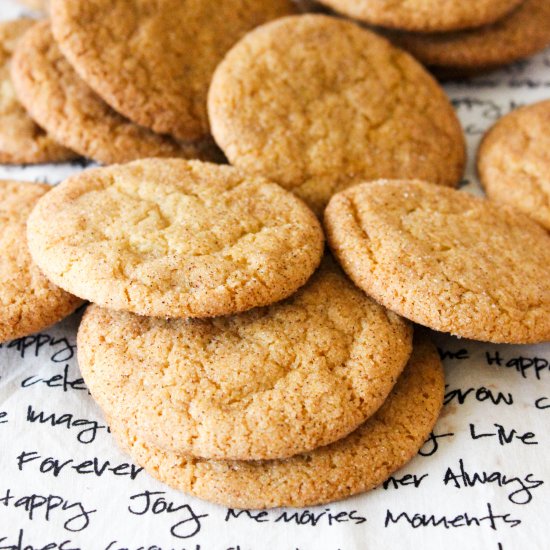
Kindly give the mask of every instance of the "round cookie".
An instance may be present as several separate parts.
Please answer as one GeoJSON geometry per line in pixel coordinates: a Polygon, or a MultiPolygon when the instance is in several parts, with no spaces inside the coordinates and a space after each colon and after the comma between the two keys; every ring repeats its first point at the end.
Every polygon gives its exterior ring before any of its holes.
{"type": "Polygon", "coordinates": [[[267,21],[297,11],[291,0],[226,0],[222,2],[214,0],[165,0],[153,3],[149,0],[89,0],[82,2],[71,0],[52,0],[50,8],[54,35],[63,53],[85,81],[116,110],[135,122],[161,133],[168,133],[181,140],[193,140],[203,138],[209,134],[206,106],[207,91],[214,70],[229,48],[251,29],[267,21]]]}
{"type": "Polygon", "coordinates": [[[29,246],[36,262],[52,281],[68,291],[105,307],[158,317],[205,317],[229,314],[272,303],[287,297],[304,284],[319,264],[323,251],[323,232],[315,216],[301,201],[277,185],[259,177],[248,175],[231,167],[178,159],[146,159],[126,164],[85,171],[66,180],[40,201],[30,217],[28,225],[29,246]]]}
{"type": "Polygon", "coordinates": [[[550,231],[550,101],[543,101],[514,111],[498,121],[484,137],[478,152],[478,171],[480,179],[489,198],[494,201],[515,207],[528,215],[550,231]]]}
{"type": "Polygon", "coordinates": [[[424,64],[430,66],[438,75],[443,69],[444,76],[466,74],[495,69],[500,66],[529,56],[543,49],[550,44],[550,3],[546,0],[525,0],[518,8],[502,19],[490,26],[467,31],[443,34],[391,33],[390,38],[395,44],[407,50],[424,64]]]}
{"type": "Polygon", "coordinates": [[[12,65],[12,76],[19,98],[35,120],[60,142],[87,157],[106,164],[120,163],[147,157],[168,157],[199,158],[207,160],[216,158],[216,149],[211,139],[195,143],[181,143],[170,137],[157,134],[126,119],[112,109],[84,83],[62,55],[52,36],[49,21],[43,21],[27,32],[17,48],[12,65]]]}
{"type": "Polygon", "coordinates": [[[454,0],[406,0],[402,1],[388,0],[320,0],[320,2],[341,13],[369,24],[398,29],[421,32],[445,32],[482,26],[499,20],[520,4],[524,0],[478,0],[474,1],[454,0]]]}
{"type": "Polygon", "coordinates": [[[444,391],[444,374],[437,351],[430,342],[416,339],[411,359],[387,400],[378,412],[349,436],[328,446],[284,460],[253,462],[218,462],[198,459],[160,450],[132,434],[125,425],[117,421],[111,422],[111,428],[118,444],[155,478],[173,487],[201,498],[234,508],[267,508],[284,506],[301,507],[330,502],[373,489],[413,458],[429,435],[441,410],[444,391]]]}
{"type": "Polygon", "coordinates": [[[465,157],[464,139],[460,124],[448,99],[433,78],[410,56],[392,46],[384,39],[351,23],[326,16],[309,14],[281,19],[252,31],[233,48],[216,70],[209,93],[209,113],[213,135],[231,163],[251,173],[264,175],[303,198],[317,214],[321,213],[331,195],[355,183],[382,177],[409,178],[415,177],[445,185],[455,186],[462,176],[465,157]]]}
{"type": "Polygon", "coordinates": [[[472,339],[500,343],[532,343],[550,340],[550,236],[539,226],[521,213],[466,193],[418,181],[378,181],[356,186],[333,197],[325,212],[325,225],[330,246],[345,270],[359,287],[385,306],[409,319],[433,329],[472,339]]]}
{"type": "Polygon", "coordinates": [[[75,153],[58,144],[39,127],[35,123],[28,115],[16,96],[11,79],[9,67],[14,50],[25,32],[36,23],[30,19],[17,19],[0,23],[0,162],[18,164],[56,162],[66,161],[76,157],[75,153]]]}
{"type": "Polygon", "coordinates": [[[37,201],[51,188],[47,185],[12,181],[0,181],[0,257],[0,342],[18,338],[43,329],[59,321],[74,311],[82,302],[77,298],[56,287],[44,276],[33,262],[25,242],[26,221],[29,214],[37,201]]]}
{"type": "Polygon", "coordinates": [[[159,320],[93,307],[89,308],[79,329],[78,342],[79,364],[88,388],[109,416],[130,424],[132,430],[154,445],[169,450],[208,458],[249,460],[283,458],[328,444],[349,434],[377,410],[390,392],[411,354],[412,331],[405,321],[374,302],[351,283],[332,260],[325,260],[320,269],[300,291],[283,302],[242,314],[211,320],[159,320]]]}

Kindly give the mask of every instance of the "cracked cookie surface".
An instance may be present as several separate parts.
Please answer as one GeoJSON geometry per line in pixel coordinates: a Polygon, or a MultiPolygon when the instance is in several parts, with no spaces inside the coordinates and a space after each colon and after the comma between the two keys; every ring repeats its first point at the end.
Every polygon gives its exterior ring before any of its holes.
{"type": "Polygon", "coordinates": [[[213,136],[231,163],[251,173],[262,174],[303,198],[320,215],[331,195],[355,183],[384,177],[401,178],[419,178],[452,187],[459,182],[464,169],[465,147],[461,126],[448,99],[437,83],[412,57],[390,45],[386,40],[352,23],[321,15],[310,14],[280,19],[252,31],[231,50],[216,70],[209,93],[208,107],[213,136]]]}
{"type": "Polygon", "coordinates": [[[500,343],[532,343],[550,340],[550,236],[528,217],[506,206],[501,206],[465,193],[417,181],[381,181],[356,186],[333,197],[325,213],[325,225],[330,246],[345,270],[358,286],[382,304],[409,319],[433,329],[472,339],[500,343]]]}
{"type": "Polygon", "coordinates": [[[167,136],[157,134],[126,119],[111,108],[84,83],[62,55],[52,36],[49,21],[43,21],[30,30],[21,41],[14,56],[12,72],[18,95],[29,112],[56,139],[84,156],[106,164],[124,162],[147,157],[170,157],[199,158],[203,160],[214,160],[217,155],[215,145],[211,139],[184,143],[167,136]]]}
{"type": "MultiPolygon", "coordinates": [[[[459,76],[464,72],[467,76],[469,71],[490,70],[502,65],[530,56],[550,45],[550,3],[546,0],[525,0],[520,6],[502,19],[490,25],[477,29],[442,34],[396,33],[390,35],[391,41],[408,51],[424,64],[437,70],[447,68],[456,70],[455,74],[459,76]]],[[[453,72],[449,71],[449,76],[453,77],[453,72]]]]}
{"type": "Polygon", "coordinates": [[[12,181],[0,181],[0,249],[3,253],[0,257],[0,342],[18,338],[43,329],[72,313],[82,302],[77,298],[58,288],[47,279],[33,262],[27,247],[25,234],[27,217],[37,201],[49,191],[50,187],[46,185],[12,181]]]}
{"type": "Polygon", "coordinates": [[[444,2],[439,0],[320,0],[320,2],[348,16],[373,25],[419,32],[438,32],[472,28],[492,23],[503,17],[520,4],[524,0],[479,0],[472,2],[461,0],[448,0],[444,2]]]}
{"type": "Polygon", "coordinates": [[[160,450],[129,431],[127,426],[112,418],[110,423],[113,434],[121,447],[152,476],[173,487],[201,498],[234,508],[267,508],[284,506],[301,507],[330,502],[373,489],[413,458],[429,435],[441,410],[445,384],[442,366],[436,349],[430,342],[415,337],[414,349],[410,360],[390,395],[378,412],[347,437],[327,446],[288,459],[252,462],[203,460],[160,450]]]}
{"type": "Polygon", "coordinates": [[[550,101],[543,101],[514,111],[501,119],[488,131],[483,140],[478,153],[478,172],[489,199],[518,208],[550,231],[550,135],[548,131],[550,127],[550,101]]]}
{"type": "Polygon", "coordinates": [[[319,270],[303,288],[285,301],[238,315],[208,320],[161,320],[114,312],[94,306],[89,308],[79,329],[78,340],[79,363],[88,388],[108,416],[128,424],[146,440],[160,447],[197,456],[224,459],[261,459],[286,457],[330,443],[347,435],[380,407],[397,380],[411,353],[412,330],[407,322],[374,302],[351,283],[332,260],[326,259],[319,270]]]}
{"type": "Polygon", "coordinates": [[[203,138],[209,134],[206,106],[206,95],[213,71],[230,47],[252,28],[275,18],[295,12],[296,8],[290,0],[183,0],[52,0],[50,7],[54,35],[63,53],[85,81],[116,110],[130,119],[159,133],[168,133],[181,140],[191,140],[203,138]]]}
{"type": "Polygon", "coordinates": [[[175,159],[146,159],[126,164],[85,171],[66,180],[40,201],[29,220],[29,245],[35,261],[56,284],[75,294],[106,307],[159,317],[205,317],[235,313],[281,300],[294,292],[308,280],[322,258],[324,237],[319,222],[305,204],[281,187],[262,178],[248,175],[232,167],[175,159]]]}
{"type": "Polygon", "coordinates": [[[59,162],[67,161],[76,157],[75,153],[57,143],[41,128],[31,119],[16,95],[10,73],[10,66],[14,51],[25,33],[36,23],[30,19],[17,19],[0,23],[0,162],[17,164],[59,162]]]}

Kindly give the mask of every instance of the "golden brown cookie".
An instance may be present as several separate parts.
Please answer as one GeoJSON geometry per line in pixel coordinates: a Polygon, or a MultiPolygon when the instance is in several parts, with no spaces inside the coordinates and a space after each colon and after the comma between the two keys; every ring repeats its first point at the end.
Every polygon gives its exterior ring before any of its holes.
{"type": "Polygon", "coordinates": [[[460,124],[447,97],[430,75],[408,55],[392,46],[384,39],[351,23],[326,16],[309,14],[281,19],[254,30],[233,48],[216,70],[209,93],[209,112],[213,135],[231,163],[251,173],[265,175],[304,199],[317,214],[321,213],[331,195],[353,184],[382,177],[411,178],[416,177],[444,185],[456,185],[462,176],[465,157],[464,139],[460,124]]]}
{"type": "Polygon", "coordinates": [[[527,57],[543,49],[550,44],[550,2],[546,0],[524,0],[520,6],[504,18],[489,26],[473,30],[443,34],[393,33],[389,36],[397,45],[407,50],[424,64],[433,68],[437,71],[441,68],[454,69],[455,74],[467,73],[473,70],[490,70],[502,65],[527,57]]]}
{"type": "Polygon", "coordinates": [[[147,157],[169,157],[200,158],[204,160],[216,159],[216,147],[211,139],[185,143],[179,142],[168,136],[161,136],[124,118],[111,108],[84,83],[62,55],[52,36],[49,21],[43,21],[30,30],[21,41],[15,53],[12,66],[12,76],[19,98],[35,120],[60,142],[83,155],[106,164],[119,163],[147,157]]]}
{"type": "Polygon", "coordinates": [[[0,22],[0,162],[18,164],[56,162],[66,161],[76,157],[76,154],[55,142],[30,118],[16,96],[11,79],[9,67],[14,50],[24,34],[35,22],[29,18],[0,22]]]}
{"type": "Polygon", "coordinates": [[[25,233],[27,217],[37,201],[51,188],[46,185],[12,181],[0,181],[0,342],[17,338],[43,329],[72,313],[82,302],[77,298],[56,287],[47,279],[33,263],[27,246],[25,233]]]}
{"type": "Polygon", "coordinates": [[[379,181],[355,186],[333,197],[325,212],[325,225],[330,246],[345,270],[358,286],[386,307],[422,325],[462,337],[498,343],[531,343],[550,340],[550,236],[539,226],[521,213],[466,193],[418,181],[379,181]]]}
{"type": "Polygon", "coordinates": [[[161,133],[168,133],[179,139],[190,140],[201,139],[209,134],[206,106],[206,95],[213,71],[230,47],[251,29],[269,20],[295,12],[296,8],[290,0],[190,0],[183,2],[179,0],[88,0],[84,2],[72,0],[55,0],[50,3],[53,31],[61,50],[83,79],[116,110],[135,122],[161,133]]]}
{"type": "Polygon", "coordinates": [[[492,23],[503,17],[520,4],[524,0],[447,0],[443,2],[438,0],[320,0],[320,2],[343,14],[366,23],[383,27],[422,32],[439,32],[473,28],[492,23]]]}
{"type": "Polygon", "coordinates": [[[320,269],[300,291],[283,302],[242,314],[210,320],[168,320],[154,319],[92,307],[87,312],[79,330],[78,341],[79,364],[90,392],[110,417],[129,423],[132,429],[147,441],[162,448],[208,458],[245,460],[283,458],[328,444],[349,434],[377,410],[390,392],[411,354],[412,331],[408,323],[374,302],[352,284],[332,260],[325,260],[320,269]]]}
{"type": "Polygon", "coordinates": [[[29,245],[35,261],[56,284],[75,294],[106,307],[159,317],[204,317],[235,313],[286,298],[304,284],[319,264],[323,251],[323,233],[315,216],[301,201],[277,185],[257,176],[251,176],[231,167],[178,159],[146,159],[140,161],[82,172],[66,180],[40,201],[29,220],[29,245]]]}
{"type": "Polygon", "coordinates": [[[130,453],[134,460],[156,478],[173,487],[204,499],[234,508],[266,508],[284,506],[302,507],[329,502],[373,489],[415,456],[434,426],[442,405],[444,389],[444,374],[437,351],[430,342],[416,339],[412,357],[389,397],[378,412],[349,436],[328,446],[284,460],[276,460],[253,462],[227,462],[203,460],[160,450],[129,432],[128,426],[117,421],[111,423],[113,434],[123,449],[130,453]]]}
{"type": "Polygon", "coordinates": [[[485,135],[478,152],[478,170],[481,181],[489,198],[494,201],[512,206],[522,211],[550,231],[550,101],[542,101],[516,110],[499,120],[485,135]]]}

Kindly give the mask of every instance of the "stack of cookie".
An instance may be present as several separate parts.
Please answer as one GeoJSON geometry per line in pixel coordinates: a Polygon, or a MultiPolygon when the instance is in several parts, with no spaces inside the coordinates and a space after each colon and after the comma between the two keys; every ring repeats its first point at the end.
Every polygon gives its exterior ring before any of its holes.
{"type": "Polygon", "coordinates": [[[41,198],[28,220],[28,243],[34,260],[51,281],[94,303],[85,313],[78,335],[78,360],[89,390],[103,409],[120,444],[155,477],[198,496],[234,506],[306,505],[340,498],[376,486],[417,452],[435,423],[442,403],[444,383],[440,361],[433,346],[420,336],[413,349],[411,324],[382,307],[353,285],[330,257],[324,257],[324,233],[314,213],[299,199],[275,183],[232,167],[175,159],[147,159],[128,164],[90,170],[71,177],[41,198]]]}
{"type": "Polygon", "coordinates": [[[33,259],[51,281],[67,291],[94,302],[83,317],[78,336],[78,360],[88,388],[104,412],[121,447],[158,479],[192,494],[233,507],[308,505],[330,501],[374,487],[414,456],[433,427],[442,404],[444,383],[438,352],[420,334],[412,347],[412,330],[407,320],[465,337],[494,342],[524,343],[550,340],[550,235],[523,215],[459,191],[420,181],[381,180],[353,186],[333,196],[325,212],[325,227],[331,249],[356,287],[328,255],[323,260],[323,231],[315,216],[300,199],[276,184],[232,167],[174,159],[150,159],[88,171],[70,178],[42,197],[28,219],[28,240],[33,259]]]}
{"type": "Polygon", "coordinates": [[[369,25],[376,26],[399,46],[409,51],[420,61],[432,69],[440,77],[457,77],[478,74],[529,56],[543,49],[550,44],[550,3],[546,0],[481,0],[477,2],[428,0],[420,2],[389,2],[385,0],[358,1],[354,0],[319,0],[324,4],[339,13],[369,25]]]}
{"type": "Polygon", "coordinates": [[[89,170],[67,179],[39,199],[26,224],[32,260],[73,308],[83,299],[91,302],[78,333],[78,361],[91,393],[103,410],[119,443],[156,478],[197,496],[235,507],[310,505],[341,498],[374,487],[414,456],[435,424],[443,400],[444,382],[438,354],[420,330],[413,340],[411,321],[436,330],[490,342],[526,343],[550,340],[550,235],[524,215],[453,189],[462,177],[465,160],[464,134],[448,99],[434,79],[413,58],[374,33],[349,22],[322,15],[294,15],[265,22],[294,9],[280,0],[237,9],[241,1],[219,3],[213,12],[206,0],[178,19],[181,2],[166,0],[166,11],[148,9],[146,2],[51,0],[52,25],[41,21],[24,36],[11,68],[22,102],[47,130],[78,150],[82,143],[107,163],[150,146],[198,148],[213,138],[233,167],[179,158],[152,158],[89,170]],[[325,253],[325,233],[334,258],[325,253]],[[79,121],[76,132],[64,117],[79,121]]]}
{"type": "Polygon", "coordinates": [[[53,20],[39,23],[26,19],[4,23],[0,30],[0,39],[8,46],[3,61],[3,82],[15,85],[15,93],[10,92],[10,101],[16,106],[20,129],[10,131],[13,114],[6,112],[0,131],[0,154],[4,154],[4,162],[23,163],[63,161],[79,155],[107,164],[147,157],[169,157],[192,158],[220,162],[224,159],[209,134],[206,113],[206,94],[213,70],[228,49],[249,30],[274,18],[296,13],[297,9],[292,0],[268,0],[251,7],[247,1],[237,0],[217,7],[213,18],[210,2],[197,2],[193,10],[178,1],[164,2],[163,9],[151,10],[146,5],[106,2],[62,2],[47,3],[53,20]],[[13,136],[27,144],[11,144],[13,136]],[[7,67],[13,52],[11,78],[7,67]],[[106,21],[114,26],[108,29],[106,21]]]}

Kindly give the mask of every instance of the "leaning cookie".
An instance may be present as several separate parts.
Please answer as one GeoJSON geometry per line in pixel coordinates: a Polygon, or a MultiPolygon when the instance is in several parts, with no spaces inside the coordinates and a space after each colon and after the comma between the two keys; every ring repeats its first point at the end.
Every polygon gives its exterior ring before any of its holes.
{"type": "Polygon", "coordinates": [[[330,502],[373,489],[413,458],[425,441],[437,420],[442,405],[444,389],[444,374],[437,350],[427,340],[416,340],[411,359],[386,402],[374,416],[346,438],[322,448],[284,460],[249,462],[226,462],[202,460],[160,450],[130,432],[127,425],[112,419],[111,430],[122,448],[131,454],[132,458],[152,476],[173,487],[201,498],[234,508],[267,508],[285,506],[301,507],[330,502]]]}
{"type": "Polygon", "coordinates": [[[52,36],[49,21],[42,21],[28,31],[16,49],[12,66],[12,77],[20,100],[35,120],[60,142],[84,156],[106,164],[120,163],[147,157],[170,157],[199,158],[203,160],[214,160],[221,156],[211,139],[184,143],[167,136],[159,135],[126,119],[112,109],[83,82],[61,53],[52,36]]]}
{"type": "Polygon", "coordinates": [[[368,24],[403,30],[423,32],[447,32],[478,27],[495,22],[503,17],[520,4],[524,0],[478,0],[474,1],[454,0],[422,0],[400,1],[396,2],[391,0],[319,0],[324,4],[349,17],[360,20],[368,24]]]}
{"type": "Polygon", "coordinates": [[[301,197],[319,216],[333,194],[359,182],[383,177],[402,178],[420,178],[443,185],[454,186],[461,180],[465,158],[465,146],[461,126],[445,93],[429,74],[412,57],[394,47],[384,39],[352,23],[326,16],[311,14],[284,18],[255,29],[232,48],[215,72],[209,92],[208,108],[213,136],[232,164],[251,173],[266,176],[301,197]]]}
{"type": "Polygon", "coordinates": [[[94,306],[89,308],[80,327],[78,337],[78,361],[88,388],[107,415],[128,423],[134,432],[150,443],[161,448],[207,458],[248,460],[284,458],[328,444],[349,434],[380,407],[396,382],[411,353],[412,330],[407,322],[374,302],[352,284],[332,260],[326,259],[319,270],[303,288],[285,301],[238,315],[208,320],[164,320],[111,311],[94,306]]]}
{"type": "Polygon", "coordinates": [[[27,217],[37,201],[49,191],[50,187],[46,185],[12,181],[0,181],[0,257],[0,342],[20,337],[43,329],[59,321],[74,311],[82,302],[77,298],[58,288],[47,279],[33,262],[27,247],[25,234],[27,217]]]}
{"type": "Polygon", "coordinates": [[[41,128],[30,118],[25,109],[21,104],[15,92],[10,74],[10,66],[13,53],[23,36],[35,23],[32,19],[17,19],[0,23],[0,162],[14,164],[48,163],[68,161],[76,157],[75,153],[57,143],[41,128]]]}
{"type": "Polygon", "coordinates": [[[494,201],[512,206],[524,212],[550,231],[550,101],[544,101],[514,111],[497,122],[484,137],[478,153],[478,171],[480,179],[489,198],[494,201]]]}
{"type": "Polygon", "coordinates": [[[462,192],[418,181],[378,181],[359,185],[334,196],[325,213],[325,225],[330,246],[344,269],[356,284],[381,304],[413,321],[437,330],[472,339],[500,343],[532,343],[550,340],[550,237],[546,231],[526,216],[514,210],[462,192]]]}
{"type": "Polygon", "coordinates": [[[195,0],[191,1],[169,0],[154,2],[139,0],[51,0],[50,5],[53,32],[62,52],[87,84],[117,111],[137,123],[160,133],[168,133],[181,140],[203,139],[209,135],[206,107],[206,95],[213,71],[231,46],[253,28],[273,19],[296,12],[297,8],[291,0],[223,0],[195,0]]]}
{"type": "Polygon", "coordinates": [[[206,317],[235,313],[281,300],[292,294],[307,281],[322,258],[324,237],[318,221],[304,203],[279,186],[261,177],[246,174],[232,167],[177,159],[146,159],[140,161],[91,170],[73,176],[59,185],[40,201],[30,217],[28,227],[29,246],[36,263],[58,285],[75,294],[105,307],[158,317],[206,317]]]}
{"type": "Polygon", "coordinates": [[[467,31],[441,34],[400,33],[396,32],[389,35],[394,43],[408,51],[437,74],[441,73],[446,78],[456,76],[473,74],[494,69],[498,67],[532,55],[550,45],[550,2],[546,0],[525,0],[520,6],[504,18],[489,26],[467,31]]]}

